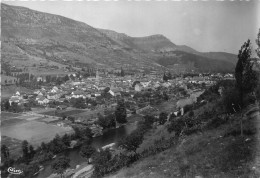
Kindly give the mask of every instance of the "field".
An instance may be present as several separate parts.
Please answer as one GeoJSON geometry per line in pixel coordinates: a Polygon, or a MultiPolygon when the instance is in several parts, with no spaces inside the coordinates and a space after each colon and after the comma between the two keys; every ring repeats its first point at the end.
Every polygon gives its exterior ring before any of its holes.
{"type": "Polygon", "coordinates": [[[1,134],[5,136],[6,136],[20,140],[26,140],[35,146],[41,144],[41,142],[47,142],[54,138],[56,134],[63,135],[63,134],[72,132],[72,128],[65,128],[49,124],[43,123],[45,122],[29,121],[30,122],[26,121],[22,122],[18,122],[11,124],[13,125],[3,126],[1,129],[1,134]]]}
{"type": "Polygon", "coordinates": [[[72,109],[74,110],[70,110],[56,111],[56,110],[44,112],[40,112],[40,114],[45,115],[54,116],[58,116],[60,117],[64,115],[65,116],[70,116],[81,113],[86,112],[86,110],[78,110],[72,109]]]}
{"type": "MultiPolygon", "coordinates": [[[[66,133],[72,133],[73,129],[69,127],[60,127],[56,125],[47,123],[54,120],[54,118],[43,117],[42,115],[33,113],[19,114],[14,113],[2,112],[1,115],[1,133],[2,137],[1,144],[6,144],[10,148],[12,156],[18,156],[20,152],[21,142],[26,139],[29,143],[35,147],[40,145],[42,141],[43,142],[48,142],[54,138],[56,134],[63,135],[66,133]]],[[[55,122],[57,119],[55,117],[55,122]]]]}
{"type": "Polygon", "coordinates": [[[91,117],[96,117],[98,113],[102,114],[103,112],[103,110],[97,109],[99,110],[95,110],[91,111],[93,110],[86,111],[85,109],[85,112],[77,113],[73,115],[73,116],[77,118],[78,117],[82,117],[86,118],[91,117]]]}
{"type": "Polygon", "coordinates": [[[21,116],[21,114],[13,113],[5,112],[1,112],[1,121],[6,120],[7,120],[18,117],[19,116],[21,116]]]}

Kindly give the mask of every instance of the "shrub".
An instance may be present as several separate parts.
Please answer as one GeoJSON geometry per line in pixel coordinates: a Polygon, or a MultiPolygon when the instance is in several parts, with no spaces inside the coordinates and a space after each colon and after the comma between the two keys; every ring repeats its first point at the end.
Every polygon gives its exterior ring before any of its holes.
{"type": "Polygon", "coordinates": [[[170,124],[169,124],[167,128],[168,132],[170,132],[174,131],[176,136],[179,136],[181,132],[185,126],[185,123],[183,119],[181,118],[175,118],[177,119],[172,119],[170,124]]]}
{"type": "Polygon", "coordinates": [[[159,122],[159,124],[162,125],[167,121],[167,115],[168,117],[167,113],[161,112],[159,116],[159,120],[158,118],[159,122]]]}
{"type": "Polygon", "coordinates": [[[223,95],[222,101],[224,108],[227,113],[232,113],[236,112],[240,110],[241,104],[239,97],[239,92],[236,88],[232,87],[232,88],[225,89],[223,95]]]}
{"type": "Polygon", "coordinates": [[[132,132],[130,135],[125,138],[121,139],[118,144],[118,145],[124,149],[125,149],[130,152],[132,152],[132,151],[136,153],[136,150],[142,142],[143,140],[143,134],[141,133],[137,130],[137,131],[132,132]]]}

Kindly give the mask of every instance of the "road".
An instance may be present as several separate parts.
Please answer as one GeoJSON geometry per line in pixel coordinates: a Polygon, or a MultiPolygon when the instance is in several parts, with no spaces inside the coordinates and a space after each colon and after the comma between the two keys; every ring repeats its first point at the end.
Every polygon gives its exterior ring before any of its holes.
{"type": "Polygon", "coordinates": [[[72,177],[73,178],[78,178],[78,176],[84,173],[84,178],[86,178],[90,177],[94,169],[93,170],[93,165],[88,165],[86,166],[75,173],[72,177]]]}

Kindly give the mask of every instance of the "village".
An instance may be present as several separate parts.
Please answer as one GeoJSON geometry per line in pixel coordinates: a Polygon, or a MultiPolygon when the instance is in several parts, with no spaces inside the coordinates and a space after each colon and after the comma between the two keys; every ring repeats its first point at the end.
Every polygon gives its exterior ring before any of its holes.
{"type": "MultiPolygon", "coordinates": [[[[135,115],[144,115],[148,114],[159,115],[159,111],[156,105],[168,100],[172,100],[176,103],[179,99],[192,97],[193,94],[215,84],[217,80],[234,78],[232,74],[200,74],[193,76],[182,76],[171,79],[165,79],[163,75],[155,72],[144,75],[141,74],[120,76],[114,75],[107,75],[97,70],[95,76],[85,78],[81,75],[75,73],[68,76],[68,80],[60,85],[44,85],[46,78],[42,77],[37,77],[37,81],[43,83],[40,88],[35,90],[31,93],[27,93],[18,91],[6,101],[2,101],[6,106],[3,111],[13,106],[20,109],[11,110],[11,112],[21,112],[27,116],[27,120],[40,120],[48,124],[54,124],[57,126],[68,129],[75,124],[82,124],[89,127],[94,135],[94,137],[103,134],[102,130],[110,128],[97,121],[102,117],[106,117],[114,113],[118,100],[123,99],[126,107],[127,118],[135,118],[135,115]]],[[[178,106],[179,111],[186,104],[181,104],[178,106]]],[[[176,113],[178,110],[170,110],[176,113]]],[[[192,102],[196,102],[193,97],[192,102]]]]}

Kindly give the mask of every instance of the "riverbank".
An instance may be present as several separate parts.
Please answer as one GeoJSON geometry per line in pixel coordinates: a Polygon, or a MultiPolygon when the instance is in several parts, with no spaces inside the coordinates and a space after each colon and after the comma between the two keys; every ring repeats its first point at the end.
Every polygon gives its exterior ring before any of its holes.
{"type": "MultiPolygon", "coordinates": [[[[94,148],[99,149],[106,145],[113,143],[115,143],[121,139],[128,135],[134,130],[136,129],[136,125],[134,124],[128,124],[124,126],[122,126],[122,127],[109,130],[102,135],[94,138],[93,139],[91,144],[94,148]]],[[[86,160],[84,158],[83,159],[79,153],[80,149],[78,148],[74,148],[76,149],[71,149],[66,152],[67,153],[61,153],[63,154],[71,160],[70,162],[71,168],[75,169],[77,165],[81,165],[81,166],[85,164],[86,160]]],[[[45,169],[39,173],[40,174],[35,177],[37,178],[45,178],[51,175],[52,174],[51,165],[51,164],[53,160],[50,161],[45,163],[44,165],[45,169]]]]}

